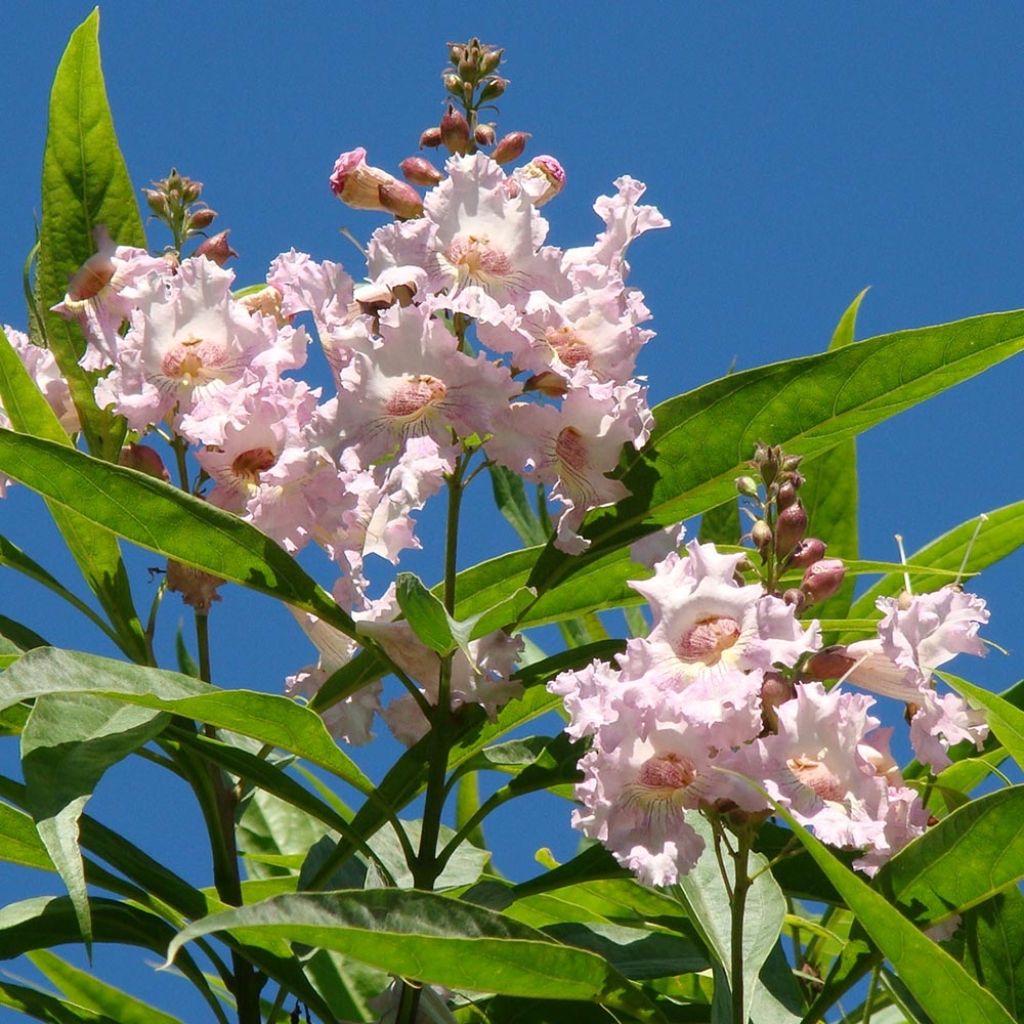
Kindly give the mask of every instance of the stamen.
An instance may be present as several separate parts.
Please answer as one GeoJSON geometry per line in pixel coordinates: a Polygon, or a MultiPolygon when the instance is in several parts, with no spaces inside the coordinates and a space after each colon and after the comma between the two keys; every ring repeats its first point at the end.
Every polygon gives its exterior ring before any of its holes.
{"type": "Polygon", "coordinates": [[[969,558],[982,527],[988,520],[987,514],[981,513],[970,540],[967,545],[953,587],[959,587],[967,566],[969,558]]]}
{"type": "MultiPolygon", "coordinates": [[[[894,534],[900,558],[900,563],[906,567],[907,561],[903,543],[903,538],[901,534],[894,534]]],[[[913,595],[909,571],[904,571],[904,579],[905,589],[907,593],[913,595]]]]}

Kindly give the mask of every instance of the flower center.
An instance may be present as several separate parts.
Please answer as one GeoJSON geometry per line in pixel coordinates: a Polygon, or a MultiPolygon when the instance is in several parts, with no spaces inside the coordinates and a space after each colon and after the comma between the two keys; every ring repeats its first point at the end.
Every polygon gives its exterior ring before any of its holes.
{"type": "Polygon", "coordinates": [[[487,235],[461,234],[455,237],[448,246],[446,255],[449,262],[465,276],[476,280],[505,277],[510,273],[512,265],[508,256],[500,250],[491,246],[487,235]]]}
{"type": "Polygon", "coordinates": [[[666,823],[675,816],[682,805],[685,792],[697,775],[695,764],[687,758],[673,754],[651,757],[642,765],[635,781],[624,788],[621,800],[625,806],[643,812],[650,822],[660,821],[666,823]]]}
{"type": "Polygon", "coordinates": [[[801,755],[787,760],[787,766],[800,783],[810,789],[823,800],[842,802],[845,792],[839,780],[823,762],[825,752],[821,751],[816,757],[801,755]]]}
{"type": "Polygon", "coordinates": [[[429,408],[438,404],[445,398],[447,388],[443,381],[430,375],[407,376],[389,398],[386,404],[386,413],[392,417],[409,419],[421,417],[429,408]]]}
{"type": "Polygon", "coordinates": [[[683,634],[678,643],[676,653],[683,661],[700,662],[710,666],[718,663],[724,651],[732,647],[738,640],[740,633],[740,625],[733,619],[725,617],[710,617],[701,620],[683,634]]]}
{"type": "Polygon", "coordinates": [[[218,377],[226,360],[224,347],[219,343],[198,338],[189,338],[174,344],[164,356],[161,363],[161,370],[166,377],[177,380],[187,386],[205,383],[218,377]]]}
{"type": "Polygon", "coordinates": [[[243,452],[232,461],[232,472],[236,478],[248,484],[258,484],[260,474],[264,471],[269,469],[276,463],[276,456],[269,448],[254,448],[243,452]]]}
{"type": "Polygon", "coordinates": [[[545,337],[548,343],[559,358],[565,365],[571,368],[589,359],[591,354],[588,345],[572,327],[565,325],[558,328],[548,328],[545,333],[545,337]]]}
{"type": "Polygon", "coordinates": [[[568,469],[578,472],[584,470],[587,465],[588,459],[587,447],[581,433],[573,427],[567,426],[561,430],[557,436],[555,444],[555,454],[560,463],[568,469]]]}

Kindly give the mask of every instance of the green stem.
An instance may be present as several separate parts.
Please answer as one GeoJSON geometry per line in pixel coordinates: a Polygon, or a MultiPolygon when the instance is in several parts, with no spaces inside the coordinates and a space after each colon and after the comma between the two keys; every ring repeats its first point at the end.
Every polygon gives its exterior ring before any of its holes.
{"type": "Polygon", "coordinates": [[[872,1015],[874,1000],[879,986],[881,971],[881,965],[874,967],[872,974],[866,999],[864,1005],[864,1011],[862,1019],[862,1024],[870,1024],[870,1020],[872,1015]]]}
{"type": "Polygon", "coordinates": [[[739,836],[737,848],[732,854],[734,868],[733,889],[731,903],[731,977],[732,1003],[732,1024],[746,1024],[744,1009],[744,967],[743,930],[746,899],[751,883],[748,872],[750,848],[751,844],[749,835],[745,832],[739,836]]]}

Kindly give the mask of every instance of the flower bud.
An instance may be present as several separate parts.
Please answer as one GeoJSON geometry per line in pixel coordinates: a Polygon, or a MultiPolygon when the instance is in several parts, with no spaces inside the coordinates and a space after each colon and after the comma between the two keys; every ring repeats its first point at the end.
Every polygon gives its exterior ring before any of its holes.
{"type": "Polygon", "coordinates": [[[531,137],[530,133],[519,131],[506,134],[497,144],[491,156],[498,164],[504,164],[516,160],[523,153],[527,140],[531,137]]]}
{"type": "Polygon", "coordinates": [[[735,479],[735,485],[739,494],[750,497],[757,497],[758,493],[758,489],[756,481],[751,476],[741,476],[735,479]]]}
{"type": "Polygon", "coordinates": [[[788,560],[788,565],[799,567],[806,567],[823,558],[827,547],[825,543],[817,538],[806,538],[798,542],[788,560]]]}
{"type": "Polygon", "coordinates": [[[777,504],[780,511],[785,509],[793,505],[797,498],[797,494],[796,489],[791,481],[787,481],[779,487],[777,495],[777,504]]]}
{"type": "Polygon", "coordinates": [[[456,74],[452,73],[448,73],[442,76],[442,81],[446,90],[456,96],[460,96],[462,91],[462,79],[456,74]]]}
{"type": "Polygon", "coordinates": [[[480,59],[479,64],[480,71],[482,75],[487,75],[493,72],[499,65],[503,57],[504,50],[500,48],[486,50],[480,59]]]}
{"type": "Polygon", "coordinates": [[[171,559],[168,561],[166,578],[168,589],[181,593],[184,603],[196,609],[201,614],[207,614],[213,602],[222,600],[217,591],[225,581],[206,572],[171,559]]]}
{"type": "Polygon", "coordinates": [[[142,472],[154,478],[169,482],[170,476],[159,453],[153,448],[142,444],[130,443],[121,450],[118,461],[120,465],[132,469],[142,472]]]}
{"type": "Polygon", "coordinates": [[[536,207],[543,206],[563,190],[566,178],[565,172],[560,163],[555,158],[548,155],[539,155],[523,167],[519,173],[525,190],[529,194],[532,204],[536,207]]]}
{"type": "Polygon", "coordinates": [[[476,143],[481,146],[494,146],[496,135],[494,128],[491,124],[482,124],[477,126],[474,133],[476,143]]]}
{"type": "Polygon", "coordinates": [[[449,105],[446,113],[442,119],[440,126],[441,141],[451,153],[462,155],[468,151],[470,138],[468,122],[463,114],[455,109],[453,105],[449,105]]]}
{"type": "Polygon", "coordinates": [[[420,137],[419,144],[421,148],[437,148],[442,142],[440,128],[435,126],[427,129],[423,131],[420,137]]]}
{"type": "Polygon", "coordinates": [[[404,220],[412,219],[420,216],[423,212],[423,204],[421,196],[412,186],[396,179],[379,185],[379,197],[382,208],[404,220]]]}
{"type": "Polygon", "coordinates": [[[806,596],[800,589],[792,588],[784,592],[783,599],[786,604],[793,606],[798,613],[807,602],[806,596]]]}
{"type": "Polygon", "coordinates": [[[799,466],[802,460],[803,456],[786,456],[782,462],[782,469],[788,472],[795,471],[799,466]]]}
{"type": "Polygon", "coordinates": [[[806,533],[808,519],[805,508],[798,502],[785,509],[779,514],[776,524],[776,553],[781,559],[789,554],[806,533]]]}
{"type": "Polygon", "coordinates": [[[488,102],[498,98],[504,93],[509,83],[507,79],[495,76],[490,79],[485,85],[481,93],[480,102],[488,102]]]}
{"type": "Polygon", "coordinates": [[[167,201],[163,192],[149,189],[143,189],[147,204],[153,214],[160,218],[166,217],[168,209],[167,201]]]}
{"type": "Polygon", "coordinates": [[[403,160],[399,166],[406,180],[418,185],[430,187],[442,181],[442,173],[428,160],[422,157],[412,156],[403,160]]]}
{"type": "Polygon", "coordinates": [[[806,661],[801,676],[805,679],[819,681],[842,678],[856,663],[855,659],[849,656],[845,647],[841,645],[833,645],[815,653],[806,661]]]}
{"type": "Polygon", "coordinates": [[[760,551],[764,551],[772,540],[772,531],[768,523],[763,520],[758,520],[754,525],[751,532],[751,537],[754,544],[760,551]]]}
{"type": "Polygon", "coordinates": [[[197,257],[204,256],[223,267],[230,258],[237,258],[238,254],[231,246],[228,241],[229,230],[225,230],[204,240],[196,249],[193,255],[197,257]]]}
{"type": "Polygon", "coordinates": [[[216,211],[209,208],[203,208],[193,212],[189,218],[189,227],[191,231],[201,231],[210,226],[217,215],[216,211]]]}
{"type": "Polygon", "coordinates": [[[449,51],[449,60],[453,65],[457,65],[465,57],[465,48],[462,44],[448,43],[449,51]]]}
{"type": "Polygon", "coordinates": [[[776,709],[782,704],[796,697],[796,689],[794,683],[777,672],[770,671],[765,673],[761,689],[762,716],[765,732],[776,733],[778,729],[778,718],[776,709]]]}
{"type": "Polygon", "coordinates": [[[841,559],[822,559],[812,564],[806,569],[801,586],[810,603],[814,603],[825,600],[835,594],[842,583],[845,576],[845,566],[841,559]]]}
{"type": "Polygon", "coordinates": [[[345,204],[356,209],[385,210],[380,198],[380,187],[391,182],[398,182],[396,178],[381,169],[373,167],[366,162],[366,150],[360,146],[351,151],[341,154],[335,164],[329,180],[331,191],[345,204]]]}

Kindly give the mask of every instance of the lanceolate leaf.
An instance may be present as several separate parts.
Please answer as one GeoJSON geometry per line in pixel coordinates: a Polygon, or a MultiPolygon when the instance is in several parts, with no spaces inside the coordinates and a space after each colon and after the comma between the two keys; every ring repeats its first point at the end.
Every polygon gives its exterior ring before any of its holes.
{"type": "Polygon", "coordinates": [[[47,342],[70,389],[92,452],[110,459],[115,458],[124,432],[123,421],[96,408],[89,376],[77,364],[86,344],[79,326],[48,310],[63,299],[71,277],[96,249],[94,230],[102,225],[116,243],[145,248],[146,240],[132,185],[117,142],[103,80],[98,39],[99,13],[95,9],[72,35],[56,73],[50,97],[49,120],[42,175],[42,214],[36,285],[36,304],[43,314],[47,342]]]}
{"type": "Polygon", "coordinates": [[[168,717],[159,712],[130,706],[90,695],[49,694],[37,697],[21,736],[22,763],[29,804],[40,836],[68,889],[88,948],[92,936],[84,866],[79,846],[78,821],[84,807],[104,772],[160,732],[168,717]]]}
{"type": "Polygon", "coordinates": [[[285,697],[242,690],[226,691],[186,676],[158,669],[143,668],[95,656],[44,647],[30,652],[0,675],[0,709],[25,699],[53,694],[92,694],[113,698],[122,703],[181,715],[288,750],[330,771],[364,793],[373,793],[374,786],[331,739],[318,715],[285,697]]]}
{"type": "Polygon", "coordinates": [[[594,512],[582,532],[593,544],[583,555],[568,557],[549,546],[528,581],[545,591],[598,557],[641,536],[721,504],[731,496],[734,478],[751,456],[756,440],[773,442],[796,454],[816,456],[891,416],[1011,356],[1024,348],[1024,312],[991,314],[949,324],[886,335],[826,353],[736,373],[661,404],[654,411],[656,427],[645,450],[625,454],[620,476],[633,495],[617,506],[594,512]]]}
{"type": "Polygon", "coordinates": [[[384,890],[285,895],[207,918],[183,930],[167,953],[171,960],[186,941],[227,928],[243,940],[264,931],[318,948],[332,949],[390,972],[431,983],[518,996],[597,1002],[642,1021],[660,1021],[662,1016],[646,997],[597,955],[553,942],[540,932],[491,911],[427,892],[384,890]]]}
{"type": "Polygon", "coordinates": [[[1017,888],[1006,891],[966,913],[962,925],[965,955],[964,966],[983,986],[994,994],[1016,1020],[1024,1019],[1024,958],[1020,955],[1024,947],[1024,896],[1017,888]]]}
{"type": "Polygon", "coordinates": [[[996,737],[1020,767],[1024,767],[1024,712],[1015,707],[1001,697],[973,685],[964,680],[946,673],[940,673],[941,677],[957,690],[973,705],[984,709],[989,724],[996,737]]]}
{"type": "Polygon", "coordinates": [[[0,469],[51,500],[141,546],[218,576],[270,595],[315,614],[349,635],[354,635],[354,622],[281,547],[253,526],[146,474],[104,462],[49,441],[0,429],[0,469]]]}
{"type": "Polygon", "coordinates": [[[549,532],[541,522],[530,502],[521,476],[499,465],[493,464],[489,468],[495,502],[503,515],[526,545],[542,545],[547,541],[549,532]]]}
{"type": "Polygon", "coordinates": [[[14,1010],[25,1016],[55,1024],[120,1024],[117,1020],[92,1010],[81,1007],[39,990],[7,982],[0,981],[0,1006],[14,1010]]]}
{"type": "Polygon", "coordinates": [[[795,821],[785,809],[776,805],[776,810],[787,822],[856,915],[863,928],[894,967],[909,990],[936,1024],[1013,1024],[1013,1020],[992,995],[980,986],[953,957],[921,932],[884,897],[837,860],[823,844],[795,821]]]}

